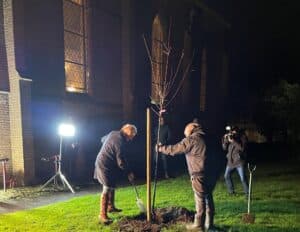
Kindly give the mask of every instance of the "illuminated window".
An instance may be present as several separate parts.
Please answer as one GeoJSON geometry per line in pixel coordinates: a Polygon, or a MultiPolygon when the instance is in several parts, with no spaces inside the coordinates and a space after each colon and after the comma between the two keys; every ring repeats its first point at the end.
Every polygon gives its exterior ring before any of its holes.
{"type": "Polygon", "coordinates": [[[152,27],[152,58],[154,62],[153,64],[152,83],[151,95],[153,100],[158,101],[159,97],[158,92],[160,87],[163,83],[162,84],[163,78],[163,48],[164,36],[162,24],[160,19],[158,15],[154,19],[152,27]]]}
{"type": "Polygon", "coordinates": [[[70,92],[87,93],[88,64],[88,55],[87,44],[88,40],[87,35],[87,13],[86,0],[63,0],[64,26],[64,46],[65,68],[66,86],[66,90],[70,92]]]}
{"type": "Polygon", "coordinates": [[[202,51],[201,65],[200,90],[200,111],[204,112],[206,108],[206,94],[207,70],[207,57],[206,50],[205,47],[202,51]]]}

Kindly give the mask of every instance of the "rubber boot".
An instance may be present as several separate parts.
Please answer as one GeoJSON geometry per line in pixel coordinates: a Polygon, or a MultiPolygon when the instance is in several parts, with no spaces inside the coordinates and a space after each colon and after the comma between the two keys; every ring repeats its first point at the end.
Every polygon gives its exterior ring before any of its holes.
{"type": "Polygon", "coordinates": [[[199,218],[195,217],[194,221],[195,222],[191,224],[187,224],[186,227],[187,230],[190,231],[204,232],[203,227],[202,229],[201,223],[199,218]]]}
{"type": "Polygon", "coordinates": [[[210,214],[206,213],[205,222],[205,226],[204,226],[206,231],[207,229],[208,231],[208,227],[209,228],[211,224],[211,220],[209,215],[210,214]]]}
{"type": "Polygon", "coordinates": [[[207,213],[206,215],[205,222],[205,230],[208,232],[217,232],[218,230],[219,229],[214,226],[214,216],[207,213]]]}
{"type": "Polygon", "coordinates": [[[108,202],[108,212],[113,213],[117,213],[122,211],[122,210],[115,207],[115,191],[113,190],[114,191],[110,191],[108,197],[109,195],[108,202]]]}
{"type": "Polygon", "coordinates": [[[100,211],[99,218],[99,222],[105,224],[109,224],[113,221],[107,216],[108,202],[108,193],[104,193],[101,195],[100,206],[100,211]]]}

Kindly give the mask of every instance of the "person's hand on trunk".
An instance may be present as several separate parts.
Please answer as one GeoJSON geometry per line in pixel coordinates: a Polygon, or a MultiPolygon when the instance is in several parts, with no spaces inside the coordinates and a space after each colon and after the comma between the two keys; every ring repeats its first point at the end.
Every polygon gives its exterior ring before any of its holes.
{"type": "Polygon", "coordinates": [[[160,147],[161,149],[162,144],[160,143],[158,144],[156,144],[155,148],[156,152],[161,152],[160,147]]]}
{"type": "Polygon", "coordinates": [[[128,175],[128,179],[131,184],[135,179],[135,177],[133,173],[131,171],[128,175]]]}

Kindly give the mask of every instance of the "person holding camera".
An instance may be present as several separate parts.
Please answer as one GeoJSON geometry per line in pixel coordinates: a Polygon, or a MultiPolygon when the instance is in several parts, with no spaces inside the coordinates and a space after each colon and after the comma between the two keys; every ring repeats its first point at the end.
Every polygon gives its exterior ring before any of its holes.
{"type": "Polygon", "coordinates": [[[121,210],[116,208],[114,202],[115,197],[115,193],[116,181],[119,175],[119,168],[126,173],[130,182],[134,181],[134,174],[130,170],[129,166],[126,160],[126,156],[124,154],[124,149],[127,143],[135,137],[137,133],[137,129],[134,125],[130,124],[125,124],[120,131],[113,131],[108,134],[101,139],[102,145],[95,162],[95,166],[94,177],[103,186],[102,191],[100,202],[100,207],[99,222],[106,224],[112,223],[112,220],[108,217],[107,212],[120,212],[121,210]]]}
{"type": "Polygon", "coordinates": [[[212,192],[211,184],[208,178],[207,173],[208,170],[214,167],[208,167],[207,158],[207,153],[206,144],[203,137],[204,133],[200,124],[192,122],[186,125],[184,132],[185,138],[178,143],[173,145],[158,145],[156,150],[161,153],[172,156],[184,153],[187,161],[188,171],[190,175],[192,188],[194,193],[195,204],[196,212],[194,219],[194,223],[186,225],[186,230],[199,231],[204,231],[205,227],[209,231],[215,229],[213,222],[214,222],[214,216],[215,210],[212,192]]]}
{"type": "Polygon", "coordinates": [[[227,163],[225,172],[224,176],[226,185],[228,189],[229,194],[235,194],[233,183],[231,177],[231,175],[232,171],[236,169],[240,177],[244,192],[245,192],[246,196],[248,196],[248,186],[245,174],[244,167],[245,158],[243,154],[244,154],[246,144],[246,140],[238,133],[238,128],[236,127],[231,129],[229,128],[229,132],[223,136],[222,141],[222,146],[223,150],[227,151],[227,163]]]}

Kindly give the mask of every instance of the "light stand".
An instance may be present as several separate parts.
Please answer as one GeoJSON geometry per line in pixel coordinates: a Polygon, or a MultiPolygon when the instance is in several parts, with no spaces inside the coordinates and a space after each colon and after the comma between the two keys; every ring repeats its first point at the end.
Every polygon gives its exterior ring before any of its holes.
{"type": "Polygon", "coordinates": [[[74,136],[75,132],[75,129],[73,125],[67,124],[61,124],[59,127],[60,143],[58,159],[57,157],[55,160],[57,166],[55,175],[50,178],[41,188],[41,190],[47,186],[47,185],[53,181],[54,182],[54,186],[58,186],[57,178],[59,177],[64,187],[67,185],[67,186],[72,193],[76,193],[75,192],[69,183],[66,178],[62,173],[61,170],[62,150],[63,141],[63,137],[67,137],[74,136]]]}

